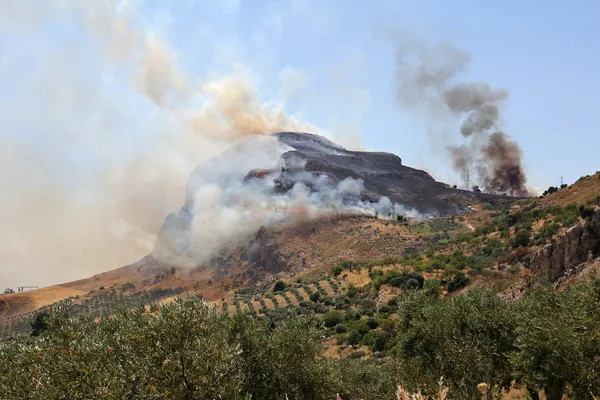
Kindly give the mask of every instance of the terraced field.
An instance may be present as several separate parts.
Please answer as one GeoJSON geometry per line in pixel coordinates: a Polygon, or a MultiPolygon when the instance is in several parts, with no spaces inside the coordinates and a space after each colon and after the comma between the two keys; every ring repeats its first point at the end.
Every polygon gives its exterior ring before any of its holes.
{"type": "MultiPolygon", "coordinates": [[[[116,313],[119,309],[129,309],[152,304],[181,294],[184,290],[180,288],[175,288],[171,289],[157,289],[135,293],[126,294],[115,290],[110,290],[100,293],[95,293],[89,296],[79,296],[73,297],[73,302],[71,310],[74,315],[81,314],[86,314],[95,318],[116,313]]],[[[37,313],[43,311],[49,310],[51,306],[46,306],[35,311],[8,317],[0,321],[0,340],[5,340],[20,334],[28,334],[31,330],[31,324],[34,320],[37,313]]]]}

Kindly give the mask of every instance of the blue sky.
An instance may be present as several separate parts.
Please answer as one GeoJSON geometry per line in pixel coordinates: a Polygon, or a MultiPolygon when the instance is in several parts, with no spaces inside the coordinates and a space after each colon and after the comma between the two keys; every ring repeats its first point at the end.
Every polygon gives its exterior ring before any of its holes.
{"type": "MultiPolygon", "coordinates": [[[[359,0],[96,0],[88,2],[76,0],[0,0],[0,97],[0,221],[0,278],[6,285],[55,283],[80,278],[138,260],[149,252],[165,216],[183,205],[187,176],[202,161],[223,151],[221,138],[241,111],[244,133],[255,127],[256,114],[270,123],[281,117],[276,106],[285,105],[285,127],[300,120],[327,132],[346,145],[359,142],[363,148],[400,154],[405,165],[428,170],[435,178],[453,184],[459,182],[444,146],[462,143],[458,127],[446,128],[447,140],[430,140],[428,126],[436,122],[400,108],[396,100],[396,55],[399,37],[416,36],[428,43],[448,42],[470,54],[472,62],[460,81],[482,81],[511,92],[502,113],[503,129],[522,145],[529,186],[543,190],[559,183],[561,174],[570,183],[599,169],[600,138],[597,119],[600,61],[600,1],[519,2],[359,0]],[[242,91],[242,108],[229,109],[228,97],[244,84],[255,91],[242,91]],[[168,44],[167,49],[151,47],[156,36],[168,44]],[[156,58],[143,69],[142,62],[148,54],[156,58]],[[240,73],[242,80],[222,80],[240,73]],[[197,126],[192,123],[198,115],[203,118],[197,126]],[[109,5],[119,3],[118,13],[109,5]],[[172,97],[187,91],[193,95],[172,97]]],[[[270,161],[260,160],[255,167],[265,167],[270,161]]]]}
{"type": "Polygon", "coordinates": [[[281,71],[291,68],[303,77],[303,94],[287,103],[288,112],[299,114],[315,125],[329,129],[335,136],[344,136],[345,132],[359,132],[363,147],[400,154],[407,165],[426,168],[440,178],[451,179],[447,161],[430,147],[423,121],[398,108],[394,98],[394,69],[395,47],[393,36],[394,30],[408,31],[432,42],[447,40],[472,55],[472,61],[464,79],[485,82],[508,89],[510,94],[503,117],[505,130],[522,145],[530,186],[544,188],[558,183],[562,174],[568,183],[600,168],[600,137],[596,114],[600,89],[600,30],[596,23],[600,13],[600,3],[593,1],[568,2],[564,1],[492,2],[466,1],[312,1],[306,0],[276,1],[210,0],[181,2],[146,1],[141,9],[148,23],[165,33],[172,47],[178,52],[185,67],[192,75],[203,76],[208,69],[228,69],[234,61],[242,63],[260,79],[261,96],[264,100],[277,93],[281,71]]]}

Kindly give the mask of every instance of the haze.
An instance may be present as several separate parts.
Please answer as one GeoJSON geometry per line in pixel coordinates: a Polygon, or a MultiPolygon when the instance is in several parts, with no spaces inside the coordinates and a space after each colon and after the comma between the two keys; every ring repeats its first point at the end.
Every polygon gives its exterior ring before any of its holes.
{"type": "Polygon", "coordinates": [[[503,107],[501,127],[521,145],[528,187],[542,189],[558,184],[562,174],[568,183],[599,168],[597,153],[600,143],[594,116],[600,84],[596,71],[600,70],[598,30],[593,24],[600,10],[597,2],[516,3],[440,2],[377,2],[378,7],[359,1],[186,1],[77,2],[8,0],[0,3],[1,165],[0,286],[9,287],[60,283],[122,266],[147,254],[166,215],[183,205],[187,177],[195,166],[226,149],[248,134],[284,129],[310,131],[332,136],[344,146],[398,153],[406,165],[425,169],[438,179],[461,185],[460,172],[454,171],[446,145],[464,143],[459,131],[443,125],[448,142],[431,141],[430,116],[400,108],[397,99],[396,64],[398,41],[409,33],[431,43],[446,42],[469,53],[472,60],[460,79],[483,82],[511,91],[503,107]]]}

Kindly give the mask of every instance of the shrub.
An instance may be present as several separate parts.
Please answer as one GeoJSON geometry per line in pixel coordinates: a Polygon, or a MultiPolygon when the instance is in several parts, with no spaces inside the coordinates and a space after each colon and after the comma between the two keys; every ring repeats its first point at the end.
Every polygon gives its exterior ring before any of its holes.
{"type": "Polygon", "coordinates": [[[343,322],[344,318],[341,312],[340,312],[336,310],[331,310],[327,312],[326,312],[323,318],[324,324],[325,326],[329,328],[333,327],[342,322],[343,322]]]}
{"type": "Polygon", "coordinates": [[[363,351],[355,351],[348,354],[347,358],[352,360],[353,359],[359,359],[365,356],[367,354],[363,351]]]}
{"type": "Polygon", "coordinates": [[[448,292],[453,292],[467,286],[469,284],[470,280],[461,270],[454,275],[453,279],[449,282],[448,281],[447,289],[448,287],[448,292]]]}
{"type": "Polygon", "coordinates": [[[42,311],[37,313],[34,320],[30,325],[32,330],[31,332],[31,336],[39,336],[40,334],[48,329],[48,324],[47,322],[50,317],[50,313],[47,311],[42,311]]]}
{"type": "Polygon", "coordinates": [[[362,338],[362,334],[357,330],[352,330],[349,334],[347,343],[350,345],[355,346],[359,344],[362,338]]]}
{"type": "Polygon", "coordinates": [[[579,212],[579,216],[583,219],[591,219],[593,216],[595,211],[593,207],[589,206],[584,206],[584,204],[580,205],[578,210],[579,212]]]}
{"type": "Polygon", "coordinates": [[[513,241],[512,247],[514,248],[521,247],[528,247],[530,243],[530,233],[525,230],[520,230],[516,232],[515,237],[513,241]]]}
{"type": "Polygon", "coordinates": [[[369,317],[366,322],[366,324],[371,330],[376,329],[379,325],[379,323],[375,318],[369,317]]]}
{"type": "Polygon", "coordinates": [[[339,264],[332,267],[331,271],[331,275],[336,276],[340,275],[344,270],[343,266],[339,264]]]}
{"type": "Polygon", "coordinates": [[[310,301],[314,302],[318,302],[320,298],[321,297],[320,292],[316,291],[316,292],[311,293],[309,297],[310,301]]]}
{"type": "Polygon", "coordinates": [[[520,272],[520,268],[518,264],[514,264],[516,265],[511,266],[508,270],[509,273],[515,275],[519,274],[520,272]]]}
{"type": "Polygon", "coordinates": [[[344,324],[338,323],[335,327],[335,332],[338,334],[342,334],[347,332],[347,328],[344,324]]]}
{"type": "Polygon", "coordinates": [[[274,292],[280,292],[285,290],[286,288],[286,284],[282,281],[280,280],[276,282],[273,289],[274,292]]]}
{"type": "Polygon", "coordinates": [[[347,289],[346,294],[349,298],[354,298],[356,297],[358,293],[358,290],[353,284],[349,285],[347,289]]]}

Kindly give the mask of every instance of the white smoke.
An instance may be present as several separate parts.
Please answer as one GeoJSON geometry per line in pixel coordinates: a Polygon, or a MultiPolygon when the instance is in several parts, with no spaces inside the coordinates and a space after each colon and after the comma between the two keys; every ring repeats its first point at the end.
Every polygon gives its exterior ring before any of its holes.
{"type": "MultiPolygon", "coordinates": [[[[108,0],[46,0],[35,4],[22,0],[0,0],[0,86],[0,103],[4,112],[0,113],[0,192],[0,281],[7,286],[53,284],[84,277],[137,261],[154,249],[156,236],[168,214],[185,204],[185,213],[191,214],[191,235],[174,238],[192,251],[198,260],[205,260],[223,244],[233,242],[273,220],[278,208],[300,208],[316,212],[323,209],[353,209],[372,213],[389,205],[348,203],[348,199],[364,189],[359,182],[346,181],[332,187],[323,176],[310,181],[311,190],[299,184],[287,195],[271,196],[271,187],[251,188],[240,185],[247,171],[258,166],[275,165],[285,149],[272,138],[255,134],[278,131],[309,131],[330,137],[329,133],[286,112],[284,101],[264,101],[249,69],[234,64],[228,71],[211,71],[197,77],[189,73],[164,35],[149,27],[137,6],[139,2],[108,0]],[[202,171],[194,168],[229,150],[227,159],[202,171]],[[248,141],[248,145],[237,148],[238,143],[248,141]]],[[[286,101],[302,87],[282,88],[286,101]]]]}

